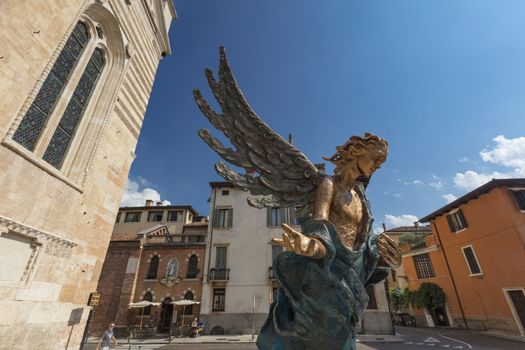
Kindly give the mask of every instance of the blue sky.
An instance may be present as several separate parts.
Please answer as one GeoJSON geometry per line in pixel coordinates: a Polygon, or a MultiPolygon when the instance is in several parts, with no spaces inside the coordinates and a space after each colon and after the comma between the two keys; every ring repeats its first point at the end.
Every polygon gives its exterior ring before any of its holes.
{"type": "Polygon", "coordinates": [[[207,66],[217,72],[219,46],[224,44],[235,76],[248,101],[261,118],[282,136],[293,134],[294,144],[314,162],[333,153],[336,145],[344,143],[351,135],[372,132],[388,140],[390,145],[388,161],[374,176],[367,191],[378,226],[384,221],[389,228],[408,223],[433,211],[494,177],[525,177],[525,1],[446,0],[350,1],[271,0],[261,1],[235,0],[174,0],[179,18],[171,24],[170,37],[173,54],[160,62],[123,203],[131,205],[148,197],[169,201],[173,204],[190,204],[203,214],[208,213],[209,181],[220,180],[212,166],[220,158],[196,135],[199,128],[213,129],[195,105],[191,90],[198,87],[211,103],[211,98],[203,72],[207,66]]]}

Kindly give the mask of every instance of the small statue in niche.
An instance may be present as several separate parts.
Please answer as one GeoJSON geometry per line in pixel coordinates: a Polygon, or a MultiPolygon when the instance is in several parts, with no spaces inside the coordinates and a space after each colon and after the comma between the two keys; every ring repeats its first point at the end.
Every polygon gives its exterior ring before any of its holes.
{"type": "Polygon", "coordinates": [[[364,137],[353,136],[343,145],[336,147],[336,153],[326,160],[335,164],[334,176],[328,176],[321,172],[297,148],[270,129],[255,113],[244,98],[234,78],[227,61],[224,48],[220,49],[219,82],[208,68],[205,72],[211,89],[222,110],[222,115],[215,112],[203,98],[198,90],[194,90],[195,99],[199,107],[215,128],[223,132],[237,149],[226,148],[206,130],[199,130],[200,137],[225,160],[246,170],[243,176],[222,162],[216,163],[216,170],[226,180],[258,197],[247,199],[250,205],[258,208],[269,207],[299,207],[302,217],[301,232],[283,223],[283,237],[272,241],[287,249],[275,259],[273,270],[279,284],[278,296],[270,307],[270,312],[258,338],[257,345],[260,350],[355,349],[356,333],[364,310],[368,303],[367,287],[381,281],[388,275],[389,267],[398,267],[401,262],[401,254],[395,242],[384,234],[372,234],[372,219],[369,203],[364,194],[365,188],[371,176],[387,158],[388,143],[379,137],[365,132],[364,137]]]}

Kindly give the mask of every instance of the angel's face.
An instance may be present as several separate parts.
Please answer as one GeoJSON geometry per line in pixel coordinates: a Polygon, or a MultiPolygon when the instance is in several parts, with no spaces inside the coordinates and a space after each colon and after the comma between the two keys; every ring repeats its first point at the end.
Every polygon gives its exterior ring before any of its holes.
{"type": "Polygon", "coordinates": [[[379,169],[386,159],[386,154],[384,150],[375,148],[371,148],[362,153],[357,159],[357,167],[361,175],[364,175],[365,177],[369,177],[378,169],[379,169]]]}

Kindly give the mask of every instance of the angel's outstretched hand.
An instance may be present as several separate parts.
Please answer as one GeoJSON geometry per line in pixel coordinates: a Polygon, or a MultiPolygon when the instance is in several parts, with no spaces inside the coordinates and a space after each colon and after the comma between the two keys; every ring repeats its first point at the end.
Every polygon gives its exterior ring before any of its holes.
{"type": "Polygon", "coordinates": [[[326,254],[326,249],[323,243],[322,243],[317,239],[309,237],[295,230],[291,227],[286,224],[281,225],[284,231],[282,235],[282,239],[275,238],[271,241],[296,254],[314,258],[317,259],[323,258],[326,254]]]}
{"type": "Polygon", "coordinates": [[[391,267],[395,268],[401,266],[402,256],[401,252],[398,247],[398,246],[394,240],[386,235],[387,234],[381,233],[377,241],[377,246],[380,254],[386,263],[391,267]]]}

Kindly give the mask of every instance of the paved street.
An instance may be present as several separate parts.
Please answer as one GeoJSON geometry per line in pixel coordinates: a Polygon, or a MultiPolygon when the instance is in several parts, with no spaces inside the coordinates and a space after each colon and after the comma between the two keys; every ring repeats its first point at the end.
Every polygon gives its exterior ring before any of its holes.
{"type": "MultiPolygon", "coordinates": [[[[358,343],[357,350],[393,350],[446,349],[453,350],[460,349],[467,350],[471,349],[476,350],[516,350],[525,349],[525,343],[483,335],[476,332],[441,328],[437,329],[397,327],[397,332],[404,340],[397,343],[358,343]]],[[[168,344],[123,344],[111,348],[115,350],[187,350],[253,350],[257,349],[254,343],[244,343],[238,344],[233,343],[213,344],[192,343],[166,345],[168,344]]],[[[87,350],[95,350],[96,346],[92,344],[87,344],[84,349],[87,350]]]]}
{"type": "Polygon", "coordinates": [[[483,350],[510,349],[525,349],[525,343],[492,337],[484,335],[471,331],[466,331],[440,328],[438,329],[402,327],[396,327],[396,331],[403,337],[404,341],[400,343],[377,343],[359,344],[358,350],[387,349],[397,350],[440,349],[470,349],[483,350]]]}

